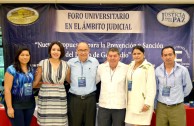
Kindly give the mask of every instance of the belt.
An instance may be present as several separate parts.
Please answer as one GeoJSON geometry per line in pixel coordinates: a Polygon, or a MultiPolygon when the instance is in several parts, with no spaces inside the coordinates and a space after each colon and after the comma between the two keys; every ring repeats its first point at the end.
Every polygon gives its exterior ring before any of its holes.
{"type": "Polygon", "coordinates": [[[46,82],[42,82],[42,84],[47,85],[54,86],[63,85],[64,83],[53,84],[53,83],[46,82]]]}
{"type": "Polygon", "coordinates": [[[85,99],[91,96],[96,95],[96,94],[95,90],[94,92],[84,95],[77,95],[70,92],[69,93],[70,95],[81,99],[85,99]]]}
{"type": "Polygon", "coordinates": [[[177,106],[183,103],[184,102],[173,104],[169,105],[158,101],[159,103],[168,107],[172,107],[177,106]]]}

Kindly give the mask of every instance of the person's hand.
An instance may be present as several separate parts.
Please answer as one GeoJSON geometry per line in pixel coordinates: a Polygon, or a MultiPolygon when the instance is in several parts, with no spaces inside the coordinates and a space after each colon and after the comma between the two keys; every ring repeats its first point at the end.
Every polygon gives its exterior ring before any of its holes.
{"type": "Polygon", "coordinates": [[[149,110],[150,106],[145,104],[144,105],[142,109],[142,112],[145,112],[149,110]]]}
{"type": "Polygon", "coordinates": [[[11,108],[7,108],[7,113],[10,118],[14,118],[14,110],[11,106],[11,108]]]}

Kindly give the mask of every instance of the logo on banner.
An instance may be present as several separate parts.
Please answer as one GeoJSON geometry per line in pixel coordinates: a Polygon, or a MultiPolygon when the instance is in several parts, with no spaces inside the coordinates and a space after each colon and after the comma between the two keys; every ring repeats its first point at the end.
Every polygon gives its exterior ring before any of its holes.
{"type": "Polygon", "coordinates": [[[190,19],[190,17],[188,13],[184,10],[175,8],[170,8],[172,9],[165,9],[161,11],[157,14],[157,20],[162,24],[166,26],[173,27],[177,27],[185,25],[190,19]]]}
{"type": "Polygon", "coordinates": [[[12,23],[18,25],[25,25],[30,24],[36,21],[39,17],[39,13],[35,10],[31,8],[27,7],[18,7],[20,8],[16,8],[9,11],[7,15],[7,19],[12,23]]]}
{"type": "Polygon", "coordinates": [[[190,60],[190,55],[188,51],[185,47],[181,46],[175,46],[174,49],[175,47],[176,59],[175,61],[188,68],[190,67],[190,62],[189,64],[190,60]]]}

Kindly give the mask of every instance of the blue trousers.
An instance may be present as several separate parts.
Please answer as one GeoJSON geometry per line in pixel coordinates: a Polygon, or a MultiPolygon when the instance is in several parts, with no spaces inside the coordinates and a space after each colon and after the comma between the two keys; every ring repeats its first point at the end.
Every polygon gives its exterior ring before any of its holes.
{"type": "Polygon", "coordinates": [[[14,109],[14,118],[9,118],[10,122],[11,122],[12,126],[30,126],[31,120],[32,119],[35,108],[30,108],[32,109],[14,109]]]}

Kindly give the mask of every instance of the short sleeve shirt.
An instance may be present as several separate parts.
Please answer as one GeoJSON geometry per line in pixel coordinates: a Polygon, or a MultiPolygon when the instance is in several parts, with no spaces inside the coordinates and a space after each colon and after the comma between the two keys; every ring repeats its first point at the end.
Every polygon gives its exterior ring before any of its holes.
{"type": "Polygon", "coordinates": [[[31,108],[35,106],[35,102],[33,92],[32,86],[33,87],[34,74],[34,70],[31,68],[28,69],[30,70],[26,73],[21,72],[17,71],[16,70],[13,65],[12,65],[8,67],[6,71],[14,77],[11,91],[12,99],[12,104],[13,108],[20,109],[24,109],[31,108]],[[25,93],[27,89],[26,89],[25,87],[26,83],[30,88],[28,88],[28,90],[31,90],[27,93],[29,94],[25,93]]]}

